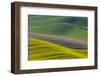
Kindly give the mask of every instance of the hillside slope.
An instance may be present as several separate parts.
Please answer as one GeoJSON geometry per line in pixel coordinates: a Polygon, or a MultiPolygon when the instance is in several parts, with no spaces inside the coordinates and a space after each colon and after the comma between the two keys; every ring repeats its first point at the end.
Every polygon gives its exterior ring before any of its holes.
{"type": "Polygon", "coordinates": [[[85,40],[83,41],[87,42],[87,18],[83,17],[75,17],[61,16],[43,16],[39,15],[41,16],[35,16],[37,15],[34,16],[30,15],[28,19],[29,22],[28,23],[29,27],[28,28],[29,32],[41,33],[45,34],[54,35],[65,37],[67,37],[79,40],[85,40]]]}
{"type": "Polygon", "coordinates": [[[29,40],[28,47],[29,45],[28,52],[28,60],[43,60],[58,59],[72,59],[83,58],[87,58],[87,50],[80,50],[68,48],[63,47],[49,42],[37,39],[31,38],[29,38],[29,40]]]}

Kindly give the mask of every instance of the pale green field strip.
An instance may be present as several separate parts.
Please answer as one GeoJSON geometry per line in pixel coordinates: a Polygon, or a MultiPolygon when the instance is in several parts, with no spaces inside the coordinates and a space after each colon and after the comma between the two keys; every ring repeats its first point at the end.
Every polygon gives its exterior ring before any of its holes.
{"type": "Polygon", "coordinates": [[[80,50],[76,49],[68,48],[58,45],[56,45],[56,44],[41,40],[32,38],[29,38],[28,45],[28,60],[44,60],[59,59],[70,59],[83,58],[87,58],[87,50],[80,50]]]}

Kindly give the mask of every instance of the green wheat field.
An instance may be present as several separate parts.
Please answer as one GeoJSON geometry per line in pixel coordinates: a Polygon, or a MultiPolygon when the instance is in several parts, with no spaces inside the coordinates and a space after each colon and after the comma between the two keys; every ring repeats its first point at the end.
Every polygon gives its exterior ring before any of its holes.
{"type": "Polygon", "coordinates": [[[67,59],[74,59],[87,58],[88,56],[87,43],[88,31],[88,18],[86,17],[81,17],[65,16],[54,16],[38,15],[28,15],[28,59],[29,61],[38,60],[52,60],[56,59],[54,60],[67,59]]]}

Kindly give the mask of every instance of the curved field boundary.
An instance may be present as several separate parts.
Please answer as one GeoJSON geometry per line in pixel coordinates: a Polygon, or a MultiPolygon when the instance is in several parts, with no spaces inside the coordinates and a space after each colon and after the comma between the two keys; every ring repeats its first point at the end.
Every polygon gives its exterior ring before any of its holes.
{"type": "Polygon", "coordinates": [[[66,47],[77,49],[87,49],[87,44],[80,41],[75,40],[67,38],[59,37],[60,36],[48,35],[35,33],[31,33],[30,31],[29,35],[30,37],[38,39],[47,41],[53,43],[66,47]]]}

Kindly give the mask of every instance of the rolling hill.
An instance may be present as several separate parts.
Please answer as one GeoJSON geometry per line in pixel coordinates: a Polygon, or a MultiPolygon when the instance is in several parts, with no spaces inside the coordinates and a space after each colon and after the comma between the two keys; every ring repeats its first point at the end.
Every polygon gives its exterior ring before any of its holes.
{"type": "Polygon", "coordinates": [[[63,16],[41,16],[41,15],[39,16],[29,15],[28,22],[29,20],[28,24],[29,26],[28,28],[29,32],[41,33],[46,34],[55,35],[65,37],[67,37],[79,40],[85,40],[83,41],[87,42],[87,18],[85,17],[69,17],[65,16],[67,17],[63,16]]]}
{"type": "Polygon", "coordinates": [[[28,47],[29,45],[28,51],[29,49],[28,56],[28,60],[44,60],[59,59],[72,59],[83,58],[87,58],[87,50],[80,50],[68,48],[66,48],[62,46],[57,45],[46,41],[32,38],[29,38],[29,40],[28,47]]]}
{"type": "Polygon", "coordinates": [[[87,44],[87,37],[88,31],[87,33],[88,29],[88,24],[87,26],[88,22],[87,17],[79,17],[63,16],[51,16],[35,15],[29,15],[28,18],[28,60],[43,60],[60,59],[73,59],[86,58],[88,57],[87,44]]]}

